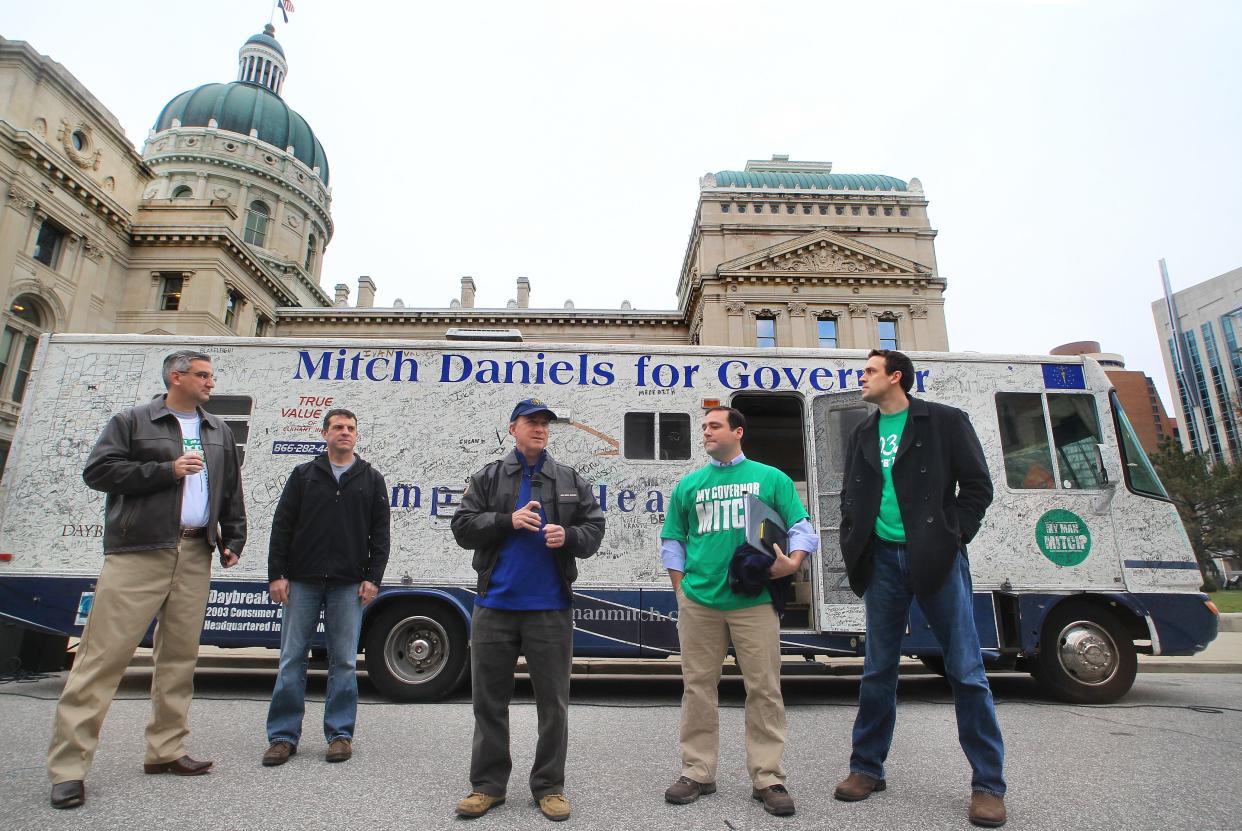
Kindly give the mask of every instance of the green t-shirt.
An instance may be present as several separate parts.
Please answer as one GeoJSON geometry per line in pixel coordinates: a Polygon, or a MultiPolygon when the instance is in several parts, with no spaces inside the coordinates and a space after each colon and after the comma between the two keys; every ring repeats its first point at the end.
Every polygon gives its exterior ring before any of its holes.
{"type": "Polygon", "coordinates": [[[878,427],[880,448],[880,459],[883,478],[883,488],[879,511],[875,525],[875,534],[882,539],[892,542],[901,543],[907,542],[899,506],[892,479],[892,469],[901,440],[908,414],[908,407],[898,413],[890,414],[880,414],[878,427]]]}
{"type": "Polygon", "coordinates": [[[745,539],[745,495],[751,492],[781,515],[787,528],[808,516],[789,477],[775,468],[747,459],[738,464],[725,467],[710,464],[688,475],[679,482],[671,496],[661,538],[681,541],[686,546],[686,566],[681,586],[687,598],[701,605],[723,610],[746,608],[772,602],[766,588],[757,598],[733,593],[728,586],[728,569],[735,550],[745,539]]]}

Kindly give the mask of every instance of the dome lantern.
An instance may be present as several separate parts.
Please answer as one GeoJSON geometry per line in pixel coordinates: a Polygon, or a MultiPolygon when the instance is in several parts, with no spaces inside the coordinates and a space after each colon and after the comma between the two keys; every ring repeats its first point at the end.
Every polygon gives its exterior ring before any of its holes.
{"type": "Polygon", "coordinates": [[[269,23],[264,28],[263,32],[252,36],[245,42],[239,51],[238,81],[261,86],[279,96],[288,70],[288,65],[282,48],[274,36],[275,30],[273,25],[269,23]]]}

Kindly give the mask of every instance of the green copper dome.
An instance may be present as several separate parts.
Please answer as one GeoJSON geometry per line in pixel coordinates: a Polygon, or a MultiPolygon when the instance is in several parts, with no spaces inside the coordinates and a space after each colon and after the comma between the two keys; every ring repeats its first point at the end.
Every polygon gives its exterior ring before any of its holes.
{"type": "Polygon", "coordinates": [[[319,167],[319,176],[325,185],[329,182],[329,169],[325,151],[304,118],[291,108],[276,94],[261,86],[245,82],[206,84],[176,96],[164,107],[153,128],[157,132],[171,128],[174,118],[186,127],[206,127],[213,118],[220,129],[246,136],[254,129],[259,139],[282,150],[292,145],[295,157],[311,168],[319,167]]]}
{"type": "Polygon", "coordinates": [[[833,173],[756,171],[721,171],[714,174],[717,187],[832,190],[908,191],[907,183],[894,177],[876,174],[837,174],[833,173]]]}

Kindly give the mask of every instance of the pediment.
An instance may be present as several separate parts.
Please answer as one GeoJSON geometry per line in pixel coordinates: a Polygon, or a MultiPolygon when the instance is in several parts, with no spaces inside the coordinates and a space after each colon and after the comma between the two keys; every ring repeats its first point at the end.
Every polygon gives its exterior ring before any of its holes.
{"type": "Polygon", "coordinates": [[[930,267],[827,230],[821,230],[720,264],[715,271],[722,275],[729,273],[826,274],[893,276],[930,276],[932,271],[930,267]]]}
{"type": "Polygon", "coordinates": [[[173,333],[165,330],[161,328],[156,328],[149,330],[142,334],[149,335],[172,335],[173,333]]]}

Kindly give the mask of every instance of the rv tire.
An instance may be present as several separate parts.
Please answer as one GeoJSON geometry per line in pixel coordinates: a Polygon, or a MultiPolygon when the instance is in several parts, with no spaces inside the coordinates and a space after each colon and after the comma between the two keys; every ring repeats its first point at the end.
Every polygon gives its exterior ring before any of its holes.
{"type": "Polygon", "coordinates": [[[1131,637],[1113,611],[1096,603],[1071,600],[1059,604],[1048,614],[1043,626],[1039,651],[1035,659],[1033,673],[1047,694],[1064,701],[1087,704],[1104,704],[1118,700],[1132,687],[1137,671],[1137,654],[1131,637]]]}
{"type": "Polygon", "coordinates": [[[398,701],[427,701],[440,699],[458,688],[468,672],[468,639],[465,623],[460,612],[442,603],[406,600],[394,603],[380,612],[368,627],[364,639],[367,673],[377,690],[386,697],[398,701]]]}

